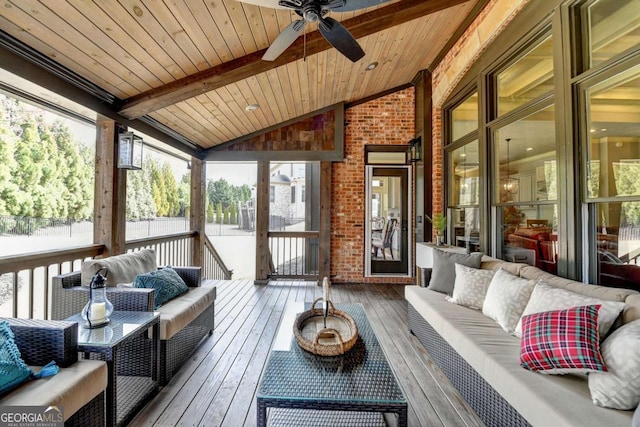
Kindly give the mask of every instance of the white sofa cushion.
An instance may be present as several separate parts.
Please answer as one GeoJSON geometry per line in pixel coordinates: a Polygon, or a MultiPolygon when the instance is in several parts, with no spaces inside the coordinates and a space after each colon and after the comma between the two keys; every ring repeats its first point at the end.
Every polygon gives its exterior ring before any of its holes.
{"type": "Polygon", "coordinates": [[[126,283],[132,283],[134,279],[137,275],[146,273],[157,270],[157,265],[155,251],[152,249],[143,249],[139,251],[100,259],[84,261],[81,266],[81,285],[88,286],[96,272],[103,267],[108,268],[107,279],[107,286],[115,287],[119,284],[126,283]]]}
{"type": "Polygon", "coordinates": [[[638,406],[640,399],[640,319],[617,328],[602,344],[601,350],[608,372],[590,374],[588,379],[589,387],[593,401],[596,405],[625,410],[631,410],[638,406]]]}
{"type": "Polygon", "coordinates": [[[446,299],[449,301],[456,304],[480,310],[482,310],[483,305],[488,288],[494,275],[494,271],[468,267],[464,265],[455,263],[455,279],[452,297],[446,299]]]}
{"type": "Polygon", "coordinates": [[[490,284],[483,304],[482,313],[486,316],[494,320],[507,332],[513,334],[517,324],[528,302],[536,282],[532,280],[529,280],[517,277],[503,269],[499,269],[495,274],[490,284]]]}

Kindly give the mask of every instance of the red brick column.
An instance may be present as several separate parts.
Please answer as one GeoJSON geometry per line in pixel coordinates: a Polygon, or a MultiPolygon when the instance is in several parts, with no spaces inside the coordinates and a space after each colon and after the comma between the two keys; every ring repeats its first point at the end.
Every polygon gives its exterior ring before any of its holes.
{"type": "Polygon", "coordinates": [[[364,278],[364,251],[370,249],[364,247],[365,237],[365,164],[364,160],[365,144],[407,144],[415,135],[415,120],[414,115],[415,89],[409,88],[345,110],[345,161],[333,163],[332,169],[331,256],[331,269],[332,281],[336,283],[414,283],[412,278],[364,278]]]}

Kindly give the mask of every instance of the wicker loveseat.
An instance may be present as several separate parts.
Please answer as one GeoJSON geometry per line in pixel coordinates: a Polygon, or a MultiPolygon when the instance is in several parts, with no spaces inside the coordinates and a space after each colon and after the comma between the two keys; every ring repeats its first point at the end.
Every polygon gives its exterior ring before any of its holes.
{"type": "Polygon", "coordinates": [[[91,360],[78,360],[77,342],[78,338],[78,324],[72,322],[14,319],[6,318],[13,332],[22,358],[35,372],[53,359],[61,369],[53,376],[25,382],[18,387],[0,398],[0,406],[41,406],[45,408],[55,406],[63,411],[66,426],[105,426],[105,394],[108,378],[106,362],[91,360]]]}
{"type": "MultiPolygon", "coordinates": [[[[446,301],[446,294],[418,286],[406,286],[405,292],[409,313],[409,327],[452,383],[488,426],[622,426],[627,427],[631,425],[632,411],[627,411],[603,408],[593,404],[586,376],[572,375],[546,375],[528,371],[519,365],[520,339],[507,333],[493,320],[483,315],[481,311],[446,301]]],[[[495,271],[501,268],[515,275],[530,280],[542,280],[550,285],[604,300],[625,302],[625,307],[619,321],[624,324],[640,318],[640,294],[630,290],[589,285],[551,275],[533,266],[496,260],[485,256],[482,260],[481,268],[495,271]]]]}
{"type": "MultiPolygon", "coordinates": [[[[186,361],[205,337],[212,334],[214,327],[214,304],[216,296],[216,288],[212,286],[202,286],[201,267],[172,267],[189,287],[189,291],[169,301],[155,310],[160,313],[160,384],[165,385],[186,361]]],[[[83,263],[83,270],[91,269],[88,274],[78,271],[52,277],[52,319],[64,319],[80,312],[88,300],[88,289],[85,285],[87,276],[91,276],[95,270],[104,265],[115,271],[125,269],[129,284],[136,275],[156,270],[155,253],[152,249],[144,249],[140,251],[102,259],[98,259],[83,263]],[[146,260],[139,264],[134,257],[142,257],[146,260]]],[[[154,311],[154,289],[144,289],[128,287],[119,287],[125,283],[117,279],[111,282],[108,275],[107,297],[114,306],[114,310],[129,311],[154,311]]]]}

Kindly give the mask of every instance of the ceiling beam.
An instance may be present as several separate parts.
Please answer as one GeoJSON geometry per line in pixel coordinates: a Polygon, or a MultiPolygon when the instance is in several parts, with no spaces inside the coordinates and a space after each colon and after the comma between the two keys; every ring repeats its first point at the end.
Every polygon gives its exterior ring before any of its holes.
{"type": "MultiPolygon", "coordinates": [[[[265,61],[261,59],[266,49],[261,50],[185,77],[168,84],[147,91],[124,100],[118,113],[130,119],[138,118],[152,112],[210,91],[301,59],[305,53],[309,56],[332,48],[317,30],[306,37],[306,48],[303,44],[303,38],[299,37],[287,50],[274,61],[265,61]]],[[[465,2],[470,0],[404,0],[342,22],[356,39],[358,39],[465,2]]]]}

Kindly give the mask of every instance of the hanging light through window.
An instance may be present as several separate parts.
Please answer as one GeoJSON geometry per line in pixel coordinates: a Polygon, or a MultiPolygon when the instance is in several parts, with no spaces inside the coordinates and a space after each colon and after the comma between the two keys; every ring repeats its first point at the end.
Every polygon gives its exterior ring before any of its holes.
{"type": "Polygon", "coordinates": [[[518,180],[514,178],[511,178],[510,167],[510,144],[511,138],[506,138],[507,158],[507,170],[505,178],[501,179],[501,183],[502,189],[505,194],[518,194],[518,180]]]}

